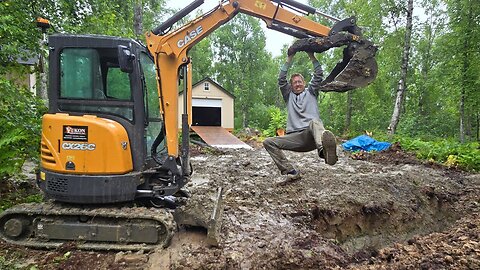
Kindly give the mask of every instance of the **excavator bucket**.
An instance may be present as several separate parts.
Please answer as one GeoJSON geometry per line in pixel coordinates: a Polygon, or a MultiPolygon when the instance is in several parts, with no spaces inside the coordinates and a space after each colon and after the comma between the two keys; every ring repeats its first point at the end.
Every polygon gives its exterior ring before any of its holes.
{"type": "Polygon", "coordinates": [[[224,208],[223,197],[223,188],[220,186],[214,196],[203,195],[193,196],[187,201],[185,205],[179,207],[175,210],[174,219],[177,225],[183,225],[206,228],[207,232],[207,237],[206,241],[209,246],[219,246],[219,233],[221,228],[224,208]]]}
{"type": "Polygon", "coordinates": [[[343,58],[341,62],[337,63],[332,71],[321,84],[320,90],[326,92],[334,91],[335,92],[345,92],[354,89],[366,86],[374,80],[377,74],[378,69],[375,57],[377,49],[371,42],[363,39],[356,35],[346,32],[340,32],[324,37],[319,37],[299,39],[289,48],[288,53],[290,55],[299,51],[312,52],[321,53],[335,47],[346,46],[343,52],[343,58]]]}

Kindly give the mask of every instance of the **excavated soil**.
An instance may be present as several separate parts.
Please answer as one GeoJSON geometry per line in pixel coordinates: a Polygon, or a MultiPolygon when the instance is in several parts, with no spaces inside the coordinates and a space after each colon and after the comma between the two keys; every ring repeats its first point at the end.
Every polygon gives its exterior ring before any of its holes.
{"type": "Polygon", "coordinates": [[[340,151],[338,164],[331,167],[320,160],[315,151],[307,153],[286,153],[302,173],[302,179],[292,183],[285,183],[266,151],[260,147],[250,150],[205,151],[201,149],[193,149],[192,161],[195,171],[189,187],[192,195],[188,205],[202,205],[214,198],[217,187],[224,187],[224,210],[219,247],[211,247],[206,244],[205,232],[196,228],[180,228],[169,248],[156,250],[147,254],[137,253],[105,253],[71,250],[67,257],[64,250],[46,251],[18,248],[0,242],[0,258],[13,258],[8,253],[16,253],[21,266],[30,267],[34,265],[39,269],[283,269],[480,269],[480,175],[467,173],[433,164],[424,164],[401,150],[398,144],[388,151],[375,154],[359,153],[352,155],[340,151]],[[59,262],[47,261],[48,256],[60,257],[59,262]]]}

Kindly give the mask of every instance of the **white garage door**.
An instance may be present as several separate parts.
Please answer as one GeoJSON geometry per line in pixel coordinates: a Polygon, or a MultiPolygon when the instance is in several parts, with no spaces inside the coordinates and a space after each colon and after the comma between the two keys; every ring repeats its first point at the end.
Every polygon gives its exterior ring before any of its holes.
{"type": "Polygon", "coordinates": [[[214,107],[221,108],[222,106],[222,100],[220,99],[206,99],[192,98],[192,106],[195,107],[214,107]]]}

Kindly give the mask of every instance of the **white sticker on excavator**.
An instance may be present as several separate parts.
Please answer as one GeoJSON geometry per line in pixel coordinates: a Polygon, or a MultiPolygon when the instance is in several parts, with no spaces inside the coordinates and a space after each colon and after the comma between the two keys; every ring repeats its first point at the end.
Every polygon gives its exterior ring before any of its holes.
{"type": "Polygon", "coordinates": [[[96,146],[95,144],[81,143],[72,143],[64,142],[62,145],[62,149],[67,150],[76,150],[87,151],[85,150],[91,151],[95,150],[96,146]]]}

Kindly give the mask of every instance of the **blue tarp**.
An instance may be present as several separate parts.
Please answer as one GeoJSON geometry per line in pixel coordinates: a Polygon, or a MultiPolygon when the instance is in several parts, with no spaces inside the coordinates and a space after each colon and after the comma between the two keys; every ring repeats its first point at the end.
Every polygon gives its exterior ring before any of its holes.
{"type": "Polygon", "coordinates": [[[388,149],[390,147],[391,143],[385,142],[379,142],[375,140],[367,135],[361,135],[342,144],[342,146],[345,150],[350,151],[361,151],[361,150],[370,152],[371,151],[380,151],[388,149]]]}

